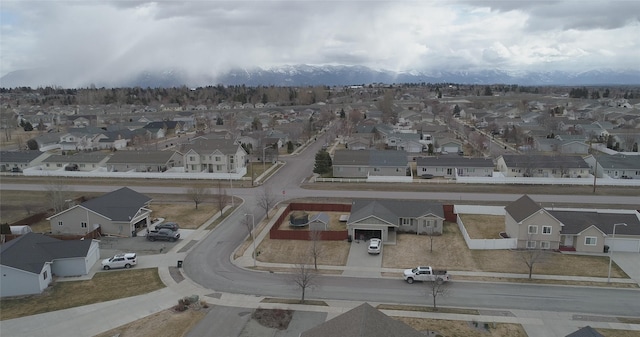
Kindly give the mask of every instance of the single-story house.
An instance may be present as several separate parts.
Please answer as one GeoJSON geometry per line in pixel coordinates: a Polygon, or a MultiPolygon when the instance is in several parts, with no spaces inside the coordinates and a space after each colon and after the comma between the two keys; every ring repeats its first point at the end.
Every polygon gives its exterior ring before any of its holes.
{"type": "Polygon", "coordinates": [[[401,232],[423,234],[442,234],[444,216],[443,205],[436,203],[423,201],[401,200],[357,199],[352,202],[352,206],[347,225],[348,234],[356,240],[374,238],[379,238],[383,241],[389,241],[389,232],[401,232]]]}
{"type": "Polygon", "coordinates": [[[149,225],[151,212],[149,205],[152,199],[127,187],[124,187],[96,198],[84,202],[47,218],[50,222],[51,232],[55,234],[85,234],[101,226],[102,235],[113,235],[126,237],[135,236],[138,229],[149,225]]]}
{"type": "Polygon", "coordinates": [[[9,172],[16,169],[20,171],[30,167],[37,166],[46,158],[50,155],[45,152],[35,151],[0,151],[0,172],[9,172]]]}
{"type": "Polygon", "coordinates": [[[88,274],[91,268],[99,259],[99,243],[94,240],[61,240],[35,233],[27,233],[0,246],[0,297],[39,294],[51,284],[54,275],[59,276],[76,276],[88,274]]]}
{"type": "Polygon", "coordinates": [[[501,172],[507,177],[554,177],[558,178],[567,177],[575,178],[580,177],[588,177],[590,173],[590,167],[581,156],[569,155],[555,156],[535,155],[522,154],[524,155],[509,155],[505,154],[497,158],[496,164],[497,170],[501,172]]]}
{"type": "Polygon", "coordinates": [[[442,156],[420,157],[416,159],[417,177],[429,174],[435,177],[450,177],[461,176],[484,177],[492,177],[494,166],[492,159],[478,158],[466,158],[455,155],[442,156]]]}
{"type": "Polygon", "coordinates": [[[375,176],[407,176],[409,166],[406,152],[402,151],[388,150],[336,150],[332,159],[333,177],[355,178],[365,178],[370,175],[375,176]]]}
{"type": "Polygon", "coordinates": [[[595,157],[592,155],[586,156],[584,159],[590,167],[593,173],[600,178],[605,177],[617,179],[623,178],[632,179],[640,179],[640,156],[632,155],[614,154],[616,155],[598,155],[595,157]]]}
{"type": "Polygon", "coordinates": [[[365,303],[329,320],[315,327],[301,333],[299,337],[320,337],[331,336],[354,337],[424,337],[424,335],[401,321],[391,318],[369,304],[365,303]]]}
{"type": "Polygon", "coordinates": [[[48,157],[42,161],[41,167],[45,170],[64,170],[68,167],[73,167],[73,170],[82,171],[92,171],[105,166],[105,164],[109,158],[108,154],[101,152],[91,152],[87,153],[77,153],[73,155],[59,155],[55,154],[48,157]]]}
{"type": "Polygon", "coordinates": [[[163,172],[174,167],[183,167],[183,155],[175,151],[123,151],[114,152],[108,159],[105,164],[108,171],[113,172],[126,172],[130,171],[139,172],[163,172]]]}

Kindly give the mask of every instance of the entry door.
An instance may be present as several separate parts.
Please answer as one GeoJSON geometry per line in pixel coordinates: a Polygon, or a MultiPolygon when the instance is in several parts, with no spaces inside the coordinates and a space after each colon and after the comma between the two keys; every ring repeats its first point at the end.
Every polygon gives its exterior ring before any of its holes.
{"type": "Polygon", "coordinates": [[[447,168],[447,175],[452,175],[452,168],[447,168]]]}
{"type": "Polygon", "coordinates": [[[573,236],[565,236],[564,245],[569,247],[573,247],[573,236]]]}

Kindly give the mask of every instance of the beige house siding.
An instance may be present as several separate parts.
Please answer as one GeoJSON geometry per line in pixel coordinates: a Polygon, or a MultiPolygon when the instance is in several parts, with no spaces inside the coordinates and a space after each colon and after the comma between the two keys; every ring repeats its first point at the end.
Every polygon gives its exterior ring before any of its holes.
{"type": "Polygon", "coordinates": [[[605,237],[601,231],[595,227],[591,226],[579,234],[576,238],[574,242],[574,246],[576,249],[576,251],[583,252],[589,252],[600,253],[604,251],[604,243],[605,237]],[[596,239],[595,245],[587,245],[586,242],[587,237],[594,238],[596,239]]]}
{"type": "Polygon", "coordinates": [[[408,217],[405,222],[403,219],[399,219],[398,232],[405,232],[423,234],[429,234],[429,232],[440,235],[442,232],[443,219],[435,216],[427,216],[413,219],[408,217]]]}
{"type": "Polygon", "coordinates": [[[505,231],[509,237],[513,238],[517,238],[518,236],[519,226],[518,224],[509,213],[506,213],[505,218],[505,231]]]}
{"type": "Polygon", "coordinates": [[[102,225],[109,221],[109,220],[100,215],[99,215],[88,209],[81,206],[76,206],[66,211],[50,218],[50,222],[51,232],[54,234],[77,234],[82,235],[94,230],[94,224],[102,225]],[[82,227],[82,223],[86,223],[87,227],[82,227]]]}
{"type": "MultiPolygon", "coordinates": [[[[518,239],[518,248],[527,248],[527,241],[536,241],[536,248],[541,248],[540,243],[543,242],[549,242],[549,249],[559,249],[561,224],[551,216],[543,210],[540,210],[533,215],[525,219],[518,225],[517,236],[510,236],[518,239]],[[550,226],[551,230],[550,234],[543,233],[545,226],[550,226]],[[535,227],[535,233],[529,233],[529,226],[535,227]]],[[[505,217],[510,219],[510,216],[505,217]]]]}

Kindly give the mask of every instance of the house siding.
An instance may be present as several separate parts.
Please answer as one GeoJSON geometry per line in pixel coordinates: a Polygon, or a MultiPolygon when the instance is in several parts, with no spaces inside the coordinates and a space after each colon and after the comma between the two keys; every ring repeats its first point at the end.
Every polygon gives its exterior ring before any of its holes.
{"type": "Polygon", "coordinates": [[[574,240],[574,246],[576,249],[576,251],[583,252],[587,252],[600,253],[604,251],[604,244],[605,238],[601,231],[596,228],[592,226],[588,228],[578,235],[574,240]],[[587,237],[596,237],[596,245],[586,245],[585,241],[587,237]]]}
{"type": "Polygon", "coordinates": [[[1,277],[0,288],[0,296],[4,297],[11,296],[17,296],[33,294],[38,294],[48,287],[52,280],[52,274],[50,266],[47,262],[40,273],[36,274],[3,265],[0,265],[0,273],[1,277]],[[45,271],[47,277],[44,278],[45,271]]]}
{"type": "Polygon", "coordinates": [[[561,225],[554,218],[544,211],[539,211],[535,214],[524,220],[518,226],[519,228],[517,236],[518,242],[518,248],[525,249],[527,241],[537,241],[536,247],[539,248],[541,241],[546,241],[550,243],[550,249],[559,249],[561,225]],[[551,226],[552,228],[551,234],[542,234],[543,226],[551,226]],[[529,234],[528,229],[530,225],[537,226],[537,234],[529,234]]]}

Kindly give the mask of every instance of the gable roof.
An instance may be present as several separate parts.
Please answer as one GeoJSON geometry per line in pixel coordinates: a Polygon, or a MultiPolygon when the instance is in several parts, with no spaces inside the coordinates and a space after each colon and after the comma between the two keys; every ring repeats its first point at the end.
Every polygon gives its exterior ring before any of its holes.
{"type": "Polygon", "coordinates": [[[475,167],[494,168],[493,159],[477,158],[468,158],[457,156],[431,156],[429,157],[418,157],[416,160],[417,166],[438,166],[461,167],[475,167]]]}
{"type": "Polygon", "coordinates": [[[45,263],[49,263],[56,259],[78,257],[85,257],[93,240],[60,240],[41,234],[31,232],[20,236],[2,245],[0,249],[0,264],[33,273],[38,274],[42,271],[45,263]]]}
{"type": "Polygon", "coordinates": [[[356,222],[370,216],[375,216],[391,224],[398,225],[398,219],[402,217],[407,218],[416,218],[430,214],[437,216],[444,219],[444,212],[441,204],[416,200],[402,200],[380,199],[355,199],[352,203],[351,212],[349,218],[350,223],[356,222]]]}
{"type": "Polygon", "coordinates": [[[562,234],[577,234],[592,226],[598,228],[604,235],[612,235],[614,224],[624,223],[628,226],[616,226],[616,234],[625,235],[640,235],[640,221],[637,214],[625,213],[610,213],[595,211],[580,211],[558,210],[552,210],[548,213],[563,223],[562,234]]]}
{"type": "Polygon", "coordinates": [[[524,220],[536,212],[543,208],[529,197],[529,196],[525,194],[521,197],[515,201],[506,206],[505,210],[516,222],[520,222],[524,220]]]}
{"type": "Polygon", "coordinates": [[[43,154],[43,152],[37,151],[0,151],[0,163],[29,163],[37,158],[43,154]]]}
{"type": "Polygon", "coordinates": [[[301,337],[320,337],[331,336],[356,337],[424,337],[421,333],[401,321],[393,319],[367,303],[363,304],[340,315],[300,334],[301,337]]]}
{"type": "Polygon", "coordinates": [[[164,164],[168,163],[171,159],[176,153],[175,151],[115,151],[107,161],[108,164],[121,163],[153,163],[164,164]]]}
{"type": "Polygon", "coordinates": [[[605,337],[593,328],[589,326],[586,326],[570,334],[565,336],[566,337],[605,337]]]}
{"type": "Polygon", "coordinates": [[[148,203],[152,199],[127,187],[124,187],[101,196],[82,203],[81,206],[85,207],[114,221],[128,221],[137,214],[138,211],[148,203]]]}
{"type": "Polygon", "coordinates": [[[213,153],[217,150],[226,155],[233,155],[237,152],[240,145],[235,143],[233,140],[225,139],[209,139],[202,137],[197,138],[190,143],[186,144],[182,144],[181,149],[181,153],[186,153],[192,150],[199,154],[209,153],[213,153]]]}
{"type": "Polygon", "coordinates": [[[393,150],[337,150],[334,152],[333,165],[362,165],[382,167],[407,166],[408,161],[406,152],[393,150]]]}
{"type": "Polygon", "coordinates": [[[604,169],[640,169],[640,156],[632,155],[633,156],[617,154],[615,155],[610,155],[598,156],[597,159],[598,164],[604,169]]]}
{"type": "Polygon", "coordinates": [[[506,154],[501,156],[508,167],[540,168],[580,168],[589,169],[588,165],[581,156],[572,156],[568,155],[556,156],[534,155],[508,155],[506,154]]]}

